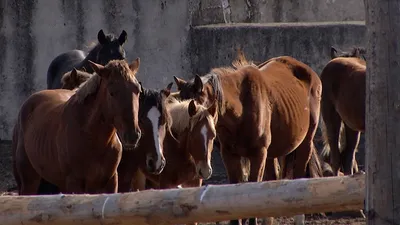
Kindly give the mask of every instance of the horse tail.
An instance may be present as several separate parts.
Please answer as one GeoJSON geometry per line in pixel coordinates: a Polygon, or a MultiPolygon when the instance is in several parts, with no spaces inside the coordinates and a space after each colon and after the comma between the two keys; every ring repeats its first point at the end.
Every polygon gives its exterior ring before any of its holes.
{"type": "MultiPolygon", "coordinates": [[[[322,119],[322,125],[321,129],[322,133],[323,147],[321,151],[320,156],[324,161],[329,161],[330,159],[330,149],[327,131],[326,127],[322,119]]],[[[346,133],[344,125],[342,121],[340,128],[339,135],[339,149],[341,153],[346,144],[346,133]]]]}
{"type": "Polygon", "coordinates": [[[323,163],[320,157],[317,152],[317,150],[312,142],[311,157],[308,164],[306,169],[307,171],[307,177],[313,178],[322,177],[324,176],[324,170],[321,164],[323,163]]]}
{"type": "Polygon", "coordinates": [[[243,174],[243,178],[242,182],[247,182],[250,174],[250,161],[249,159],[245,157],[241,157],[241,165],[243,174]]]}
{"type": "MultiPolygon", "coordinates": [[[[324,175],[323,163],[313,143],[311,143],[311,152],[310,159],[306,167],[306,177],[310,178],[314,178],[323,177],[324,175]]],[[[283,157],[285,157],[284,162],[281,166],[285,166],[284,167],[283,171],[281,168],[280,179],[294,179],[294,170],[296,155],[296,150],[283,157]]]]}

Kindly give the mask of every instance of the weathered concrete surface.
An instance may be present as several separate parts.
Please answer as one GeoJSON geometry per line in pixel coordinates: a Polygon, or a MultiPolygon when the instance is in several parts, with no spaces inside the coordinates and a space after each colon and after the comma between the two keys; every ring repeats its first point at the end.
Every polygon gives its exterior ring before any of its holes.
{"type": "Polygon", "coordinates": [[[125,46],[128,60],[132,60],[139,55],[141,59],[139,78],[145,86],[154,88],[166,86],[168,77],[189,71],[187,52],[187,42],[191,10],[190,1],[183,0],[163,1],[120,0],[116,1],[110,0],[95,1],[91,0],[46,0],[36,1],[14,0],[12,1],[0,1],[0,48],[2,52],[0,56],[0,140],[10,140],[14,122],[20,106],[27,97],[34,92],[45,88],[47,70],[50,63],[58,54],[75,48],[88,50],[91,43],[97,40],[97,34],[100,29],[119,35],[124,28],[128,34],[128,40],[125,46]]]}
{"type": "Polygon", "coordinates": [[[278,0],[200,0],[196,2],[198,5],[193,20],[193,25],[200,25],[222,23],[259,23],[282,22],[312,22],[335,21],[359,21],[364,20],[364,4],[363,0],[278,0]]]}
{"type": "Polygon", "coordinates": [[[123,0],[114,1],[110,0],[46,0],[36,1],[15,0],[13,1],[0,1],[0,69],[0,139],[10,140],[15,119],[21,104],[31,93],[45,88],[47,69],[52,59],[61,53],[75,48],[88,50],[92,41],[96,41],[98,31],[103,28],[106,33],[112,32],[118,35],[124,29],[128,34],[128,40],[125,46],[128,60],[132,60],[139,55],[141,59],[141,66],[138,77],[146,87],[161,88],[171,81],[172,75],[186,76],[193,72],[207,72],[211,66],[230,64],[236,44],[248,44],[243,48],[250,58],[261,61],[271,57],[283,54],[291,55],[312,65],[318,72],[327,59],[330,45],[335,44],[342,47],[360,43],[364,36],[364,28],[358,24],[343,24],[309,25],[305,24],[279,25],[237,25],[224,27],[223,25],[194,27],[190,36],[192,25],[199,24],[224,22],[224,9],[231,9],[231,21],[240,21],[256,22],[304,20],[318,20],[328,18],[341,20],[358,18],[356,14],[364,10],[357,6],[361,0],[339,0],[321,1],[313,0],[298,4],[293,0],[272,1],[268,0],[224,0],[220,1],[202,0],[175,0],[165,1],[123,0]],[[274,21],[264,16],[274,16],[274,21]],[[246,15],[255,15],[247,20],[246,15]],[[270,13],[279,13],[279,17],[270,13]],[[247,2],[252,7],[246,8],[247,2]],[[299,19],[293,19],[297,14],[299,19]],[[311,11],[313,7],[319,9],[311,11]]]}
{"type": "Polygon", "coordinates": [[[309,65],[319,74],[330,58],[330,46],[334,45],[342,49],[346,49],[353,46],[364,46],[365,42],[365,34],[366,30],[364,22],[320,22],[316,23],[294,23],[246,24],[214,25],[196,26],[191,33],[191,61],[194,74],[205,74],[213,67],[230,65],[235,58],[239,47],[243,50],[248,59],[252,60],[259,63],[263,62],[270,58],[283,55],[289,55],[309,65]]]}

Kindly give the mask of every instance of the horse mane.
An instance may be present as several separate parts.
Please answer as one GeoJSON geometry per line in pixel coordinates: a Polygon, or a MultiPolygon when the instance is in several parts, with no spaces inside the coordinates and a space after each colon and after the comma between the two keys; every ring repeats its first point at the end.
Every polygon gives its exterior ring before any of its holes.
{"type": "Polygon", "coordinates": [[[81,85],[76,92],[75,96],[76,96],[78,102],[82,103],[87,97],[97,92],[101,82],[101,77],[97,74],[93,74],[87,81],[81,84],[81,85]]]}
{"type": "Polygon", "coordinates": [[[363,47],[352,47],[351,50],[352,51],[346,52],[343,51],[341,54],[338,54],[338,57],[353,57],[362,59],[366,61],[365,55],[366,53],[366,49],[363,47]]]}
{"type": "MultiPolygon", "coordinates": [[[[112,60],[104,67],[108,70],[110,78],[111,77],[116,75],[114,74],[122,75],[122,76],[125,80],[132,81],[136,80],[135,75],[130,69],[128,63],[124,60],[112,60]]],[[[88,96],[93,94],[96,93],[100,85],[101,79],[101,77],[97,74],[93,74],[88,80],[79,87],[76,93],[77,98],[78,102],[83,102],[88,96]]]]}
{"type": "Polygon", "coordinates": [[[202,105],[197,105],[198,109],[197,113],[191,117],[188,112],[189,102],[190,104],[191,99],[185,100],[179,100],[175,98],[171,98],[169,103],[166,105],[169,111],[172,118],[172,129],[178,133],[184,132],[188,128],[191,132],[195,126],[200,120],[206,119],[214,124],[212,115],[208,113],[208,111],[206,107],[202,105]]]}
{"type": "Polygon", "coordinates": [[[219,76],[223,74],[229,74],[233,73],[242,68],[247,66],[258,67],[253,63],[255,62],[247,60],[243,52],[239,49],[238,52],[237,57],[232,63],[232,67],[224,67],[214,68],[207,74],[201,77],[202,83],[204,84],[209,83],[213,88],[214,94],[216,97],[218,104],[218,110],[220,114],[225,113],[224,96],[223,90],[219,76]]]}

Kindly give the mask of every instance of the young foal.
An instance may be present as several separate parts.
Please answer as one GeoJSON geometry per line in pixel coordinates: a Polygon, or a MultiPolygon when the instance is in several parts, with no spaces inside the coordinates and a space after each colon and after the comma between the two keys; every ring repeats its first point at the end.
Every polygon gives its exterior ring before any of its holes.
{"type": "Polygon", "coordinates": [[[90,73],[94,72],[89,63],[91,61],[103,65],[107,64],[111,60],[120,60],[125,59],[125,51],[123,46],[127,39],[127,34],[125,30],[123,30],[117,39],[113,34],[105,34],[101,29],[97,36],[98,42],[95,47],[91,49],[89,53],[87,54],[81,50],[72,50],[61,54],[54,58],[50,64],[48,69],[47,76],[47,89],[57,89],[61,88],[61,79],[62,75],[71,70],[75,68],[79,70],[84,70],[90,73]]]}
{"type": "Polygon", "coordinates": [[[117,166],[121,158],[122,146],[126,150],[133,150],[140,138],[140,129],[138,125],[138,110],[140,85],[135,78],[140,62],[137,58],[130,66],[124,61],[112,60],[105,66],[90,62],[96,74],[75,92],[62,89],[40,91],[30,96],[21,107],[14,130],[13,139],[13,158],[14,174],[20,195],[36,194],[41,177],[59,187],[63,193],[115,193],[117,189],[117,166]],[[117,137],[117,130],[121,135],[117,137]]]}
{"type": "MultiPolygon", "coordinates": [[[[358,167],[355,158],[356,149],[359,142],[360,132],[364,132],[365,128],[365,96],[366,62],[363,57],[364,49],[356,48],[349,53],[344,53],[341,55],[332,54],[332,59],[324,68],[321,74],[321,78],[323,89],[321,104],[321,114],[323,121],[323,127],[324,149],[321,154],[324,155],[330,155],[330,163],[336,176],[342,166],[345,175],[353,174],[354,172],[358,172],[358,167]],[[339,146],[339,140],[344,146],[339,146]]],[[[338,52],[333,47],[331,52],[338,52]]]]}
{"type": "MultiPolygon", "coordinates": [[[[213,148],[213,144],[216,134],[215,125],[218,117],[216,103],[207,108],[197,104],[192,100],[179,101],[170,97],[171,102],[167,104],[167,108],[172,118],[172,129],[173,138],[170,133],[166,137],[164,144],[167,164],[164,170],[160,175],[156,176],[142,170],[148,179],[162,189],[171,188],[175,188],[180,185],[183,187],[198,187],[202,185],[202,179],[208,180],[212,174],[211,159],[211,155],[213,148]]],[[[138,189],[143,189],[143,186],[138,189]]]]}
{"type": "MultiPolygon", "coordinates": [[[[248,63],[235,63],[238,68],[220,68],[212,69],[210,73],[202,77],[197,76],[192,80],[188,82],[176,77],[175,78],[181,98],[186,99],[193,98],[205,106],[216,100],[219,108],[219,117],[217,125],[217,133],[220,144],[220,149],[230,183],[236,183],[244,181],[241,158],[246,156],[250,161],[250,169],[249,182],[262,181],[267,157],[274,158],[287,155],[295,151],[296,155],[294,164],[293,177],[298,179],[306,176],[306,167],[309,161],[313,147],[313,141],[319,118],[320,98],[322,89],[319,77],[310,67],[288,56],[283,56],[270,59],[257,67],[248,63]]],[[[257,224],[256,218],[250,219],[250,224],[257,224]]],[[[232,220],[231,224],[238,224],[239,220],[232,220]]]]}
{"type": "Polygon", "coordinates": [[[144,89],[144,87],[139,99],[139,124],[142,132],[142,136],[135,151],[123,152],[122,158],[118,168],[119,181],[118,182],[118,192],[127,192],[131,191],[131,186],[132,178],[139,169],[139,166],[151,174],[160,174],[163,170],[166,163],[163,152],[164,152],[164,140],[166,135],[169,135],[170,131],[171,119],[165,104],[166,99],[169,95],[173,83],[170,83],[167,88],[160,91],[144,89]]]}

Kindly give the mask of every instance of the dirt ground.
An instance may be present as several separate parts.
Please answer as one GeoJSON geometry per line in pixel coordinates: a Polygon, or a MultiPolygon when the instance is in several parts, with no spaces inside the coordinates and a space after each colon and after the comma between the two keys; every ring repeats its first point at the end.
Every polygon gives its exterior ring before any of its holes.
{"type": "MultiPolygon", "coordinates": [[[[12,172],[11,155],[11,143],[8,141],[0,141],[0,174],[2,175],[0,181],[0,195],[16,195],[15,190],[16,185],[13,176],[12,172]]],[[[337,213],[326,216],[318,215],[320,214],[310,215],[306,215],[306,224],[329,225],[346,225],[344,224],[359,225],[366,224],[366,220],[362,218],[360,213],[356,212],[344,214],[345,213],[337,213]]],[[[219,154],[219,151],[214,151],[212,161],[214,170],[213,175],[211,179],[205,182],[205,184],[218,184],[227,183],[227,181],[224,167],[219,154]]],[[[275,224],[294,224],[293,218],[280,217],[275,219],[275,224]]],[[[229,222],[226,221],[218,223],[207,223],[207,225],[216,224],[226,225],[229,222]]]]}

